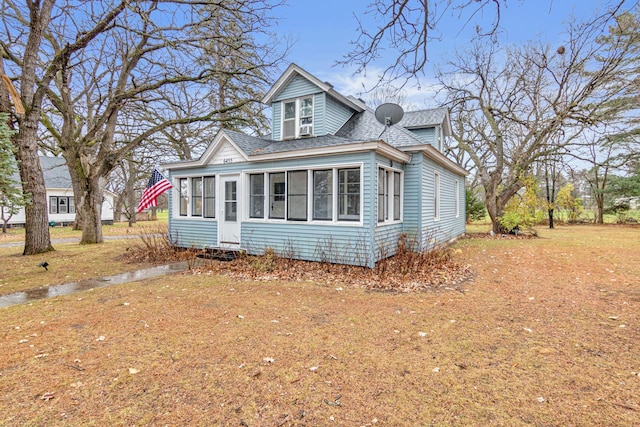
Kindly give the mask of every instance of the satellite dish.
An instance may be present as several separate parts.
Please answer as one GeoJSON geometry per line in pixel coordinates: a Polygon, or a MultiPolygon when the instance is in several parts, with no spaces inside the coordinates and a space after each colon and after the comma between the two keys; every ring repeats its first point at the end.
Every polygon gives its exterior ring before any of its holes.
{"type": "Polygon", "coordinates": [[[384,103],[377,107],[375,111],[375,116],[378,122],[386,126],[390,126],[398,123],[402,119],[404,112],[402,108],[398,104],[390,103],[384,103]]]}

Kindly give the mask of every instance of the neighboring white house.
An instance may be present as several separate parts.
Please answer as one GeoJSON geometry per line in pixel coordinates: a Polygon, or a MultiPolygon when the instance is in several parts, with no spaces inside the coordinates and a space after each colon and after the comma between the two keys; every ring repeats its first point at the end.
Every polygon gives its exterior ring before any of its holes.
{"type": "MultiPolygon", "coordinates": [[[[76,209],[71,180],[64,158],[39,156],[43,172],[47,197],[47,208],[49,221],[51,225],[68,225],[74,222],[76,209]]],[[[113,218],[114,194],[107,190],[105,190],[101,217],[103,225],[113,223],[113,218]]],[[[25,224],[25,218],[24,209],[21,209],[18,213],[14,215],[8,223],[9,226],[20,226],[25,224]]],[[[19,182],[19,176],[14,179],[19,182]]]]}

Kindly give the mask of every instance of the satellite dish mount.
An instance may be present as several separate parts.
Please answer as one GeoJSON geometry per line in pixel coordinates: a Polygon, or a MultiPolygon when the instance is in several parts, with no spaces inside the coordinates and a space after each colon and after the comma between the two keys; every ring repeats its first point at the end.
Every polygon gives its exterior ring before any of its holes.
{"type": "Polygon", "coordinates": [[[403,118],[404,112],[402,108],[398,104],[390,103],[384,103],[377,107],[375,111],[375,116],[378,122],[385,125],[385,130],[391,126],[397,124],[403,118]]]}

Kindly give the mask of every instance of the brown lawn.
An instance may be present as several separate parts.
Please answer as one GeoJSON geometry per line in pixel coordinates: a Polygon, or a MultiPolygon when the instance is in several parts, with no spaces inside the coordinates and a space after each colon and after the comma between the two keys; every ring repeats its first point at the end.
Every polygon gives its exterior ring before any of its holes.
{"type": "Polygon", "coordinates": [[[0,310],[0,425],[103,426],[107,425],[210,426],[407,426],[440,425],[627,426],[640,424],[640,228],[579,226],[540,231],[538,239],[464,239],[454,247],[454,258],[462,265],[469,264],[476,277],[456,289],[408,293],[375,292],[355,286],[322,283],[317,272],[309,271],[310,281],[251,281],[204,271],[115,286],[0,310]]]}

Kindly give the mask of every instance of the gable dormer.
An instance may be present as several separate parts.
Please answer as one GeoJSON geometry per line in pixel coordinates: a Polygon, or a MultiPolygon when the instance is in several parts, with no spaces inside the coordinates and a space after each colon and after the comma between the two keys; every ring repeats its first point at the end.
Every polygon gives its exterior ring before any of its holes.
{"type": "Polygon", "coordinates": [[[265,96],[263,102],[272,106],[272,139],[276,141],[296,139],[314,136],[321,136],[334,133],[348,121],[355,113],[363,111],[363,107],[358,103],[337,93],[331,84],[321,81],[295,64],[291,64],[265,96]]]}
{"type": "Polygon", "coordinates": [[[446,137],[451,136],[451,127],[448,108],[436,108],[434,109],[423,110],[405,113],[402,119],[398,124],[408,130],[423,142],[432,146],[442,152],[444,151],[444,142],[446,137]]]}

